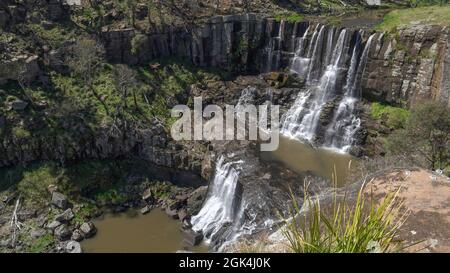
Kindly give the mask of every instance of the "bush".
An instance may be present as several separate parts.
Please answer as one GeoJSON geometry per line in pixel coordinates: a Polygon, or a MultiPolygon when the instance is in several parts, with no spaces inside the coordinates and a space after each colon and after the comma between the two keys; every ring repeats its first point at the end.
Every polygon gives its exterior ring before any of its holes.
{"type": "Polygon", "coordinates": [[[388,194],[378,206],[372,200],[368,200],[361,188],[357,196],[356,203],[351,206],[345,196],[343,201],[337,202],[338,195],[335,191],[331,211],[322,207],[318,197],[314,199],[307,195],[302,208],[298,206],[294,198],[294,207],[292,215],[292,219],[282,230],[283,234],[288,241],[288,245],[293,252],[300,253],[354,253],[377,252],[388,252],[394,250],[393,240],[399,227],[404,223],[406,214],[402,215],[399,212],[401,205],[396,198],[396,194],[388,194]],[[305,209],[308,212],[302,214],[305,209]]]}
{"type": "Polygon", "coordinates": [[[373,119],[378,120],[386,121],[386,125],[392,129],[397,129],[405,127],[406,122],[409,117],[410,113],[408,110],[376,102],[371,104],[371,115],[373,119]]]}
{"type": "Polygon", "coordinates": [[[412,109],[412,113],[406,123],[405,128],[397,131],[390,135],[387,140],[386,147],[389,153],[396,155],[400,155],[411,160],[420,166],[433,169],[444,169],[449,165],[450,155],[450,112],[447,106],[440,103],[430,101],[421,103],[412,109]]]}

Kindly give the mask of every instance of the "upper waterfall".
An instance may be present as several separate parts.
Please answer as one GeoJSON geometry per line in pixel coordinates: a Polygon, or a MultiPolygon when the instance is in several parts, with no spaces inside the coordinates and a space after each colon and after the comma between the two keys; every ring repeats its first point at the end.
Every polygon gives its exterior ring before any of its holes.
{"type": "Polygon", "coordinates": [[[300,92],[292,107],[285,114],[282,126],[281,133],[289,137],[308,141],[346,152],[354,143],[354,136],[360,127],[360,120],[355,113],[355,105],[361,96],[360,84],[364,73],[370,48],[375,34],[370,36],[365,43],[362,31],[356,31],[345,29],[337,29],[331,26],[317,25],[311,35],[309,27],[298,41],[296,50],[291,62],[290,71],[306,82],[306,92],[300,92]]]}

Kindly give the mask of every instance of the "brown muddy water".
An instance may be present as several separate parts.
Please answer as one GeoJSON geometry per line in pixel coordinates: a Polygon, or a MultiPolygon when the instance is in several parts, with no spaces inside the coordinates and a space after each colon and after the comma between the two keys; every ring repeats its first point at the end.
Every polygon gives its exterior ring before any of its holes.
{"type": "MultiPolygon", "coordinates": [[[[89,253],[173,253],[183,248],[181,228],[181,223],[177,220],[173,220],[160,209],[156,208],[147,214],[143,215],[137,211],[131,210],[123,213],[115,214],[107,214],[100,218],[93,221],[98,230],[96,235],[93,238],[85,240],[81,243],[84,252],[89,253]]],[[[189,250],[196,252],[207,252],[207,246],[201,245],[189,250]]]]}
{"type": "Polygon", "coordinates": [[[351,167],[355,162],[355,158],[350,155],[336,152],[329,149],[319,148],[315,148],[309,145],[296,140],[290,139],[280,134],[280,141],[278,149],[272,152],[263,152],[262,155],[263,159],[275,161],[280,163],[292,170],[299,173],[309,172],[315,175],[332,180],[333,174],[335,171],[337,179],[337,186],[341,186],[345,185],[348,174],[351,167]]]}

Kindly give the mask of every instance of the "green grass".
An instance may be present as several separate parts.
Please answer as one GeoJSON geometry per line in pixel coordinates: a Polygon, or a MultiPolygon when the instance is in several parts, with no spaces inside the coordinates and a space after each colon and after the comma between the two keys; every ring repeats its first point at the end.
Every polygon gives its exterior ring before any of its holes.
{"type": "Polygon", "coordinates": [[[378,252],[389,252],[395,250],[397,246],[392,243],[399,227],[403,224],[406,215],[400,215],[399,211],[401,204],[396,198],[396,194],[388,194],[377,206],[373,200],[369,200],[364,194],[361,189],[354,204],[349,204],[348,200],[338,201],[335,193],[331,211],[322,207],[319,200],[306,195],[304,203],[309,209],[304,215],[299,216],[301,209],[295,201],[291,220],[282,228],[282,232],[288,242],[289,249],[296,253],[355,253],[378,252]]]}
{"type": "Polygon", "coordinates": [[[30,247],[29,246],[28,252],[33,253],[43,253],[48,251],[50,247],[54,244],[55,240],[53,236],[50,234],[46,234],[48,235],[45,235],[36,239],[30,247]]]}
{"type": "Polygon", "coordinates": [[[393,129],[398,129],[404,127],[410,115],[410,111],[402,108],[392,106],[377,102],[371,103],[371,115],[373,119],[378,120],[385,120],[387,126],[393,129]]]}
{"type": "Polygon", "coordinates": [[[279,13],[274,16],[275,20],[278,22],[283,21],[281,20],[291,23],[300,22],[304,20],[304,16],[302,14],[295,12],[282,12],[284,13],[279,13]]]}
{"type": "Polygon", "coordinates": [[[403,9],[394,10],[385,15],[383,22],[378,25],[375,29],[382,31],[390,31],[394,30],[399,27],[404,26],[415,24],[422,24],[435,25],[450,26],[450,4],[442,6],[438,6],[440,5],[422,7],[403,9]]]}

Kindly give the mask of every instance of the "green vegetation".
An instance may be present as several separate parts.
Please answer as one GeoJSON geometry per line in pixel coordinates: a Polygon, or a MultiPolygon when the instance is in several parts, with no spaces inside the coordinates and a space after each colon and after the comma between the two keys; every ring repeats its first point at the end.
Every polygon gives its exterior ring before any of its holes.
{"type": "Polygon", "coordinates": [[[422,102],[413,108],[411,115],[407,121],[404,129],[398,130],[389,136],[387,140],[386,147],[389,153],[407,158],[416,164],[423,167],[433,169],[439,169],[443,170],[449,167],[450,153],[450,112],[445,104],[438,103],[429,101],[431,102],[422,102]]]}
{"type": "Polygon", "coordinates": [[[309,209],[305,214],[301,215],[301,209],[294,200],[294,208],[292,214],[292,218],[282,230],[284,235],[288,241],[290,249],[294,252],[299,253],[354,253],[377,252],[389,252],[394,250],[393,240],[399,227],[403,224],[406,216],[399,213],[401,203],[396,199],[395,194],[386,195],[379,205],[376,205],[374,201],[368,199],[361,189],[358,194],[355,205],[349,205],[345,199],[342,202],[337,200],[337,193],[334,193],[334,200],[331,208],[322,207],[318,198],[314,199],[307,195],[303,204],[309,209]]]}
{"type": "Polygon", "coordinates": [[[285,12],[276,14],[274,17],[277,22],[284,21],[291,23],[300,22],[304,20],[304,16],[302,14],[295,12],[291,11],[293,12],[285,12]]]}
{"type": "Polygon", "coordinates": [[[450,26],[450,4],[440,6],[430,6],[413,8],[403,9],[394,10],[385,15],[383,22],[378,25],[375,29],[382,31],[391,31],[397,29],[398,27],[410,25],[415,24],[433,24],[446,26],[450,26]]]}
{"type": "Polygon", "coordinates": [[[45,235],[36,239],[30,247],[29,247],[27,252],[32,253],[41,253],[48,252],[48,251],[54,243],[55,239],[54,238],[51,234],[46,234],[48,235],[45,235]]]}
{"type": "Polygon", "coordinates": [[[372,118],[376,120],[380,120],[385,123],[388,127],[392,129],[396,129],[403,128],[405,125],[410,113],[407,109],[400,108],[377,102],[371,103],[371,114],[372,118]]]}

